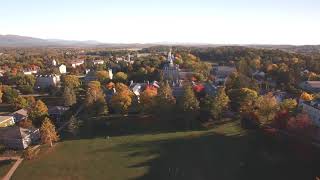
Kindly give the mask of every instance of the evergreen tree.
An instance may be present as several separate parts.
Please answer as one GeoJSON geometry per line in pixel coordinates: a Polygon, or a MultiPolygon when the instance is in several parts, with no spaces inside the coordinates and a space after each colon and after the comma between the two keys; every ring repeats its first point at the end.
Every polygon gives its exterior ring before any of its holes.
{"type": "Polygon", "coordinates": [[[63,94],[64,100],[64,105],[67,106],[71,106],[75,104],[76,102],[76,95],[74,89],[69,87],[65,87],[64,90],[63,94]]]}
{"type": "Polygon", "coordinates": [[[59,137],[55,129],[55,127],[52,123],[50,119],[46,117],[43,122],[40,129],[41,138],[41,142],[44,144],[50,144],[50,148],[51,147],[53,146],[53,142],[55,142],[59,140],[59,137]]]}
{"type": "Polygon", "coordinates": [[[164,82],[166,83],[160,83],[160,87],[158,90],[156,98],[155,98],[157,106],[157,111],[158,111],[160,115],[165,115],[166,113],[170,113],[171,110],[171,113],[173,109],[176,102],[176,99],[173,97],[172,90],[168,82],[164,82]]]}
{"type": "Polygon", "coordinates": [[[68,131],[71,135],[76,136],[78,134],[79,130],[79,124],[77,118],[75,116],[71,116],[70,121],[67,127],[67,133],[68,131]]]}
{"type": "Polygon", "coordinates": [[[218,119],[220,118],[223,111],[224,110],[228,107],[229,99],[230,98],[226,95],[225,90],[226,89],[222,88],[218,90],[218,92],[215,97],[210,98],[213,100],[209,101],[208,107],[209,106],[209,108],[208,108],[210,113],[214,119],[218,119]]]}
{"type": "Polygon", "coordinates": [[[188,86],[185,87],[184,95],[183,96],[179,102],[179,106],[182,111],[183,111],[183,115],[186,122],[186,127],[192,128],[192,123],[195,119],[199,109],[199,101],[198,101],[192,88],[189,84],[188,86]]]}
{"type": "Polygon", "coordinates": [[[185,89],[184,94],[181,100],[180,107],[184,112],[196,112],[199,108],[199,101],[198,101],[192,88],[189,84],[185,89]]]}

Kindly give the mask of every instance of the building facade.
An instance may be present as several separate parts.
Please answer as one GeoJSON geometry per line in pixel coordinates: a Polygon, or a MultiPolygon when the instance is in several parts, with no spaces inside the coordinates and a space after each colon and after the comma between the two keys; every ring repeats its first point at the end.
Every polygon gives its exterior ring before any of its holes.
{"type": "Polygon", "coordinates": [[[60,82],[60,76],[58,75],[52,74],[50,75],[39,75],[35,77],[37,77],[35,85],[36,88],[40,89],[52,87],[58,86],[58,85],[60,82]]]}
{"type": "Polygon", "coordinates": [[[62,64],[59,66],[59,72],[62,74],[66,74],[67,72],[66,65],[62,64]]]}

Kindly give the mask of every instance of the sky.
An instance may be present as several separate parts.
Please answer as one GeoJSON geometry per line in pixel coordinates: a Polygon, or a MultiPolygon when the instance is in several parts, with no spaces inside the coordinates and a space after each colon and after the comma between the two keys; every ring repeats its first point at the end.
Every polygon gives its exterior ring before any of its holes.
{"type": "Polygon", "coordinates": [[[221,44],[290,44],[295,45],[320,44],[320,0],[314,0],[156,0],[40,0],[0,0],[0,34],[11,34],[50,39],[83,40],[95,40],[106,43],[160,43],[164,42],[177,43],[198,43],[221,44]]]}

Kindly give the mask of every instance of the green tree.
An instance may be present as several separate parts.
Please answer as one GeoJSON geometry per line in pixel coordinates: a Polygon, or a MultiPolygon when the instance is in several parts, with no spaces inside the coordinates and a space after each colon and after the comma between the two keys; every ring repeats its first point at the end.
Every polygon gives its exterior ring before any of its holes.
{"type": "Polygon", "coordinates": [[[75,104],[76,104],[77,98],[76,100],[76,95],[74,89],[69,87],[65,87],[64,90],[63,94],[64,100],[64,105],[67,106],[71,106],[75,104]]]}
{"type": "Polygon", "coordinates": [[[180,107],[184,112],[196,112],[199,108],[199,102],[196,97],[192,88],[189,84],[188,86],[185,87],[184,94],[181,100],[180,107]]]}
{"type": "Polygon", "coordinates": [[[71,134],[73,136],[74,136],[78,135],[79,131],[79,123],[76,117],[75,116],[71,116],[69,123],[67,127],[67,132],[71,134]]]}
{"type": "Polygon", "coordinates": [[[41,141],[44,144],[50,144],[50,148],[51,147],[53,146],[53,142],[57,142],[59,139],[59,137],[55,129],[55,127],[49,118],[46,117],[43,122],[40,129],[41,141]]]}

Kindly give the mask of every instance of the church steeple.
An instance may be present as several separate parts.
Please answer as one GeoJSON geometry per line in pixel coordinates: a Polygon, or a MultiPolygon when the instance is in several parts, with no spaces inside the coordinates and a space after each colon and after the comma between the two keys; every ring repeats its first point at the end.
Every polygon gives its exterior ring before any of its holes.
{"type": "Polygon", "coordinates": [[[167,61],[171,64],[169,65],[173,65],[172,51],[172,50],[171,48],[169,52],[168,51],[168,56],[167,61]]]}

